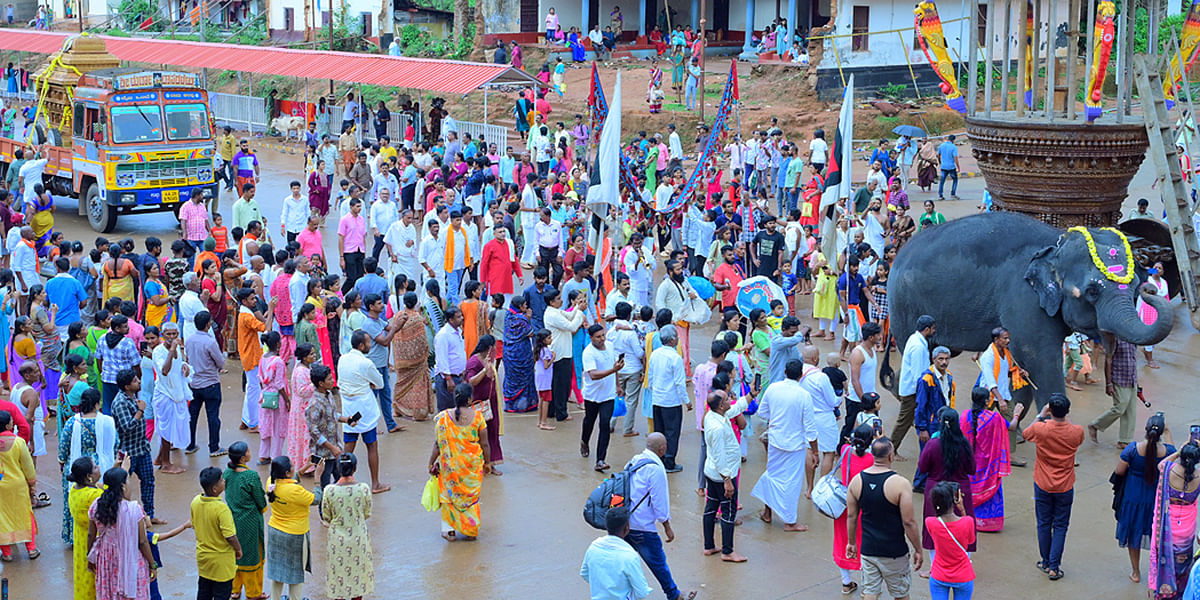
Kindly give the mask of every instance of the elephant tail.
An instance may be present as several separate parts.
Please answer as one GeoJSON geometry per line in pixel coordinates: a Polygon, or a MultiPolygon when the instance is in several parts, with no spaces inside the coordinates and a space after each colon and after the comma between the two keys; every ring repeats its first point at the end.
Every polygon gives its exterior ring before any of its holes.
{"type": "Polygon", "coordinates": [[[890,365],[890,353],[893,346],[893,340],[889,337],[885,344],[885,352],[878,370],[878,377],[880,385],[892,393],[897,398],[899,399],[898,384],[895,372],[890,365]]]}

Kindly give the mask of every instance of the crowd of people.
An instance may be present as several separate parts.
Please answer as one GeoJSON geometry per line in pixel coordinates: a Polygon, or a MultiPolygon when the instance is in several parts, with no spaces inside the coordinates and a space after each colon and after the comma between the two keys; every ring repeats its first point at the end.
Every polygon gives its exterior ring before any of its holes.
{"type": "MultiPolygon", "coordinates": [[[[822,130],[791,140],[775,121],[732,140],[679,210],[664,212],[684,187],[684,166],[693,162],[673,124],[662,134],[639,133],[623,150],[635,166],[636,184],[611,211],[596,214],[588,204],[588,129],[580,115],[551,129],[531,93],[513,109],[526,142],[520,154],[459,133],[447,117],[431,141],[356,140],[353,111],[337,144],[324,135],[287,191],[277,222],[259,206],[260,165],[250,142],[227,131],[216,141],[225,193],[237,196],[225,217],[196,192],[180,207],[179,239],[146,238],[141,253],[132,239],[67,240],[54,227],[54,198],[39,183],[42,151],[32,146],[0,194],[0,219],[5,229],[0,315],[5,398],[0,403],[0,559],[12,562],[18,544],[35,560],[45,542],[49,485],[46,436],[56,436],[62,489],[61,542],[73,548],[75,598],[138,599],[157,597],[158,544],[192,529],[196,539],[197,599],[303,597],[312,515],[328,526],[327,595],[358,599],[374,591],[374,570],[368,525],[373,496],[392,489],[381,477],[379,437],[405,430],[407,421],[432,421],[434,436],[427,463],[444,540],[454,542],[482,536],[481,498],[486,477],[502,476],[504,413],[537,413],[537,435],[568,428],[572,406],[582,408],[579,451],[597,473],[610,473],[609,438],[645,436],[645,451],[626,463],[637,508],[608,510],[606,533],[587,550],[581,572],[597,598],[647,596],[644,563],[669,599],[696,596],[676,586],[662,546],[673,539],[668,476],[691,466],[703,510],[703,552],[734,564],[748,561],[735,547],[743,463],[765,454],[765,471],[748,491],[762,505],[759,520],[803,532],[798,507],[825,484],[846,486],[846,509],[836,515],[832,552],[845,594],[909,596],[912,571],[923,568],[934,598],[971,596],[976,532],[1004,529],[1004,478],[1026,462],[1012,454],[1019,438],[1035,443],[1034,492],[1041,571],[1059,580],[1075,479],[1074,451],[1085,441],[1085,427],[1070,423],[1071,401],[1056,394],[1023,430],[1022,370],[1009,351],[1010,335],[999,327],[967,387],[971,403],[959,402],[948,348],[931,346],[938,315],[923,315],[905,344],[897,379],[901,415],[885,435],[878,379],[890,346],[887,278],[897,253],[917,232],[946,221],[929,199],[914,217],[906,193],[932,140],[883,140],[870,157],[866,184],[832,207],[836,239],[827,247],[816,224],[829,148],[822,130]],[[188,521],[165,533],[156,506],[156,478],[186,473],[178,455],[203,451],[228,465],[201,469],[188,521]],[[229,370],[241,371],[239,429],[260,439],[256,456],[245,441],[228,442],[220,417],[229,370]],[[748,307],[737,292],[750,277],[764,277],[783,291],[767,305],[748,307]],[[891,468],[910,432],[917,437],[917,475],[911,482],[891,468]],[[698,451],[679,444],[690,411],[701,434],[698,451]],[[357,480],[359,442],[366,449],[367,477],[357,480]],[[603,221],[613,241],[607,252],[596,228],[603,221]],[[714,339],[692,339],[708,324],[717,324],[714,339]],[[914,513],[914,492],[924,494],[922,521],[914,513]]],[[[1102,360],[1114,408],[1087,425],[1090,437],[1119,420],[1123,450],[1116,470],[1118,541],[1131,552],[1131,580],[1140,581],[1139,550],[1151,550],[1150,588],[1158,598],[1176,597],[1191,581],[1200,431],[1176,451],[1161,414],[1149,420],[1144,442],[1132,440],[1137,361],[1134,347],[1119,342],[1102,360]]],[[[941,173],[958,169],[953,139],[937,153],[941,173]]]]}

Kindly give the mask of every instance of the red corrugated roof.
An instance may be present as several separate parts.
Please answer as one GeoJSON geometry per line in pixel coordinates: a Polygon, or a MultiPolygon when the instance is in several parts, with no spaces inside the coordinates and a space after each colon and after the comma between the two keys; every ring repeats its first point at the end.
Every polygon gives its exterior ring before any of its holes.
{"type": "MultiPolygon", "coordinates": [[[[339,81],[408,88],[451,94],[466,94],[488,83],[539,84],[532,76],[506,65],[340,52],[305,50],[185,41],[98,36],[106,42],[108,51],[123,61],[230,70],[304,78],[331,79],[339,81]]],[[[58,51],[69,34],[4,28],[0,33],[0,49],[48,54],[58,51]]]]}

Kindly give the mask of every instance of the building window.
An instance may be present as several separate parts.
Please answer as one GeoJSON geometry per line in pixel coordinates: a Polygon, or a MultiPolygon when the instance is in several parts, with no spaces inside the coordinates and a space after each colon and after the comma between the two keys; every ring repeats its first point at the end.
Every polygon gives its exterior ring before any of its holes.
{"type": "Polygon", "coordinates": [[[869,13],[869,7],[865,6],[853,6],[852,29],[852,51],[868,51],[869,13]]]}
{"type": "Polygon", "coordinates": [[[372,37],[372,14],[368,12],[364,12],[360,14],[360,32],[366,37],[372,37]]]}
{"type": "Polygon", "coordinates": [[[294,8],[284,7],[284,30],[290,31],[294,29],[294,8]]]}
{"type": "Polygon", "coordinates": [[[977,42],[979,47],[984,47],[987,41],[987,35],[986,28],[988,19],[987,8],[987,4],[978,4],[978,12],[979,16],[977,28],[977,42]]]}

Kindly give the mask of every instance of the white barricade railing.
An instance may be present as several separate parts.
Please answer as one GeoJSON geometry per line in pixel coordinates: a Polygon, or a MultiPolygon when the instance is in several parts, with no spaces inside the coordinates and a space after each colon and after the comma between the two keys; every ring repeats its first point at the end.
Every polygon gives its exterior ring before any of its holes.
{"type": "Polygon", "coordinates": [[[32,102],[36,101],[36,94],[30,91],[22,92],[9,92],[5,90],[0,90],[0,97],[6,100],[13,99],[24,102],[32,102]]]}
{"type": "MultiPolygon", "coordinates": [[[[504,126],[479,123],[459,120],[455,120],[455,125],[460,141],[464,139],[464,134],[470,134],[471,138],[477,142],[481,139],[489,145],[495,144],[499,154],[504,154],[507,144],[508,129],[504,126]]],[[[445,132],[445,121],[443,121],[443,135],[445,132]]]]}
{"type": "Polygon", "coordinates": [[[209,92],[209,101],[214,120],[219,125],[227,125],[252,132],[261,132],[266,130],[268,123],[268,115],[266,107],[266,101],[262,98],[215,92],[209,92]]]}

